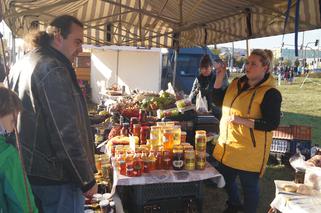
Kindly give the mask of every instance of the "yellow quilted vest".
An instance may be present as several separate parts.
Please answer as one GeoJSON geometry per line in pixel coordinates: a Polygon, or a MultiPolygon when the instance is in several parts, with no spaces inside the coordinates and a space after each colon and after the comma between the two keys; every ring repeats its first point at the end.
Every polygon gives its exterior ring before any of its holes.
{"type": "Polygon", "coordinates": [[[270,148],[272,141],[272,132],[257,130],[240,125],[227,122],[228,117],[231,115],[236,115],[245,118],[254,119],[258,119],[262,118],[260,107],[266,91],[274,87],[274,80],[271,74],[266,81],[256,87],[244,91],[240,93],[238,93],[240,85],[239,79],[234,79],[227,90],[223,101],[222,110],[222,118],[220,122],[220,134],[219,141],[214,150],[213,155],[216,159],[225,165],[236,169],[253,172],[258,172],[262,177],[269,155],[270,148]]]}

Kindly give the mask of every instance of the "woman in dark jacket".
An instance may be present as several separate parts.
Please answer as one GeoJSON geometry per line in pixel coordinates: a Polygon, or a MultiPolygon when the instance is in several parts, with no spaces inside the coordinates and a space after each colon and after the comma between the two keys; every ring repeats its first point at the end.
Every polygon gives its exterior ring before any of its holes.
{"type": "MultiPolygon", "coordinates": [[[[208,111],[212,111],[214,115],[218,118],[222,117],[221,116],[221,112],[220,108],[216,107],[213,102],[213,88],[216,77],[216,73],[213,70],[213,63],[209,55],[205,54],[201,59],[199,67],[200,67],[200,73],[196,79],[194,81],[193,86],[191,92],[189,96],[193,103],[197,102],[196,101],[196,97],[200,91],[202,95],[202,97],[206,97],[207,102],[208,106],[208,111]]],[[[223,86],[225,88],[228,83],[227,78],[225,75],[223,86]]]]}

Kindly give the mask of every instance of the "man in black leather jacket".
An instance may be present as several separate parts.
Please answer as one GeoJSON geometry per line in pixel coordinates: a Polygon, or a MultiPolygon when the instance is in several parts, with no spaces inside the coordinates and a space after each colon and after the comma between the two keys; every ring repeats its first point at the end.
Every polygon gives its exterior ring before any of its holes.
{"type": "Polygon", "coordinates": [[[91,132],[86,103],[77,82],[76,75],[71,63],[76,55],[82,50],[83,34],[83,26],[81,22],[72,16],[64,15],[54,19],[45,32],[39,32],[34,39],[35,49],[30,52],[19,62],[12,69],[9,76],[10,86],[19,96],[23,103],[24,109],[18,119],[18,129],[26,171],[36,198],[38,199],[38,207],[45,212],[83,212],[84,204],[84,195],[89,197],[97,192],[97,185],[94,178],[95,167],[93,138],[91,132]]]}

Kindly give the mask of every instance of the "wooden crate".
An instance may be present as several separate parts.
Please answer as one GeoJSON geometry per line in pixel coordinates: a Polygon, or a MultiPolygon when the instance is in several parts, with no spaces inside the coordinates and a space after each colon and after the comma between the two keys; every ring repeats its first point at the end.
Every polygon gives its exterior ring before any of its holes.
{"type": "Polygon", "coordinates": [[[284,139],[288,139],[292,140],[293,139],[292,128],[289,126],[280,126],[277,128],[278,129],[273,131],[273,138],[284,139]]]}
{"type": "Polygon", "coordinates": [[[309,126],[295,125],[291,125],[292,132],[293,138],[293,139],[300,140],[304,140],[311,141],[312,137],[312,128],[309,126]]]}
{"type": "Polygon", "coordinates": [[[295,125],[291,125],[289,126],[280,126],[276,129],[278,130],[273,131],[273,138],[283,139],[287,139],[291,140],[295,139],[296,140],[304,140],[311,141],[312,137],[312,128],[309,126],[295,125]]]}

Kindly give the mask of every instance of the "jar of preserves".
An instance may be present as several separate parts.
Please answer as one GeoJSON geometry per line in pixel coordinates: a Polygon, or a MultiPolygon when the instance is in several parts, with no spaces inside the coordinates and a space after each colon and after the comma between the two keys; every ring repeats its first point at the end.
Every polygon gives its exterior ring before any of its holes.
{"type": "Polygon", "coordinates": [[[179,145],[174,145],[173,150],[173,156],[172,165],[174,170],[182,170],[184,167],[184,160],[183,147],[179,145]]]}
{"type": "Polygon", "coordinates": [[[143,172],[145,173],[149,173],[149,159],[147,154],[146,151],[143,151],[141,156],[143,163],[143,172]]]}
{"type": "Polygon", "coordinates": [[[144,163],[141,157],[141,154],[139,153],[135,153],[134,159],[133,160],[134,176],[141,176],[143,172],[144,168],[144,163]]]}
{"type": "Polygon", "coordinates": [[[163,156],[162,160],[163,164],[162,165],[163,169],[168,170],[172,169],[171,168],[171,160],[170,151],[166,150],[163,152],[163,156]]]}
{"type": "Polygon", "coordinates": [[[196,130],[195,139],[195,150],[199,152],[206,152],[206,139],[207,141],[206,135],[206,131],[202,130],[198,130],[197,132],[196,130]]]}
{"type": "Polygon", "coordinates": [[[147,139],[149,139],[150,133],[150,127],[148,126],[142,126],[140,132],[140,144],[145,144],[147,143],[147,139]]]}
{"type": "Polygon", "coordinates": [[[163,132],[162,137],[162,141],[164,148],[164,150],[167,150],[172,151],[173,147],[173,144],[174,140],[173,142],[174,137],[173,130],[171,129],[164,129],[163,132]]]}
{"type": "Polygon", "coordinates": [[[185,170],[194,170],[195,168],[195,154],[194,150],[185,150],[184,156],[185,162],[185,170]]]}
{"type": "Polygon", "coordinates": [[[152,126],[150,132],[150,141],[152,148],[157,146],[161,144],[161,127],[157,126],[152,126]]]}
{"type": "Polygon", "coordinates": [[[126,176],[133,177],[134,175],[133,160],[133,153],[129,152],[127,152],[126,159],[126,176]]]}
{"type": "Polygon", "coordinates": [[[126,155],[123,153],[119,155],[117,159],[117,160],[119,167],[119,173],[122,175],[126,175],[126,155]]]}
{"type": "Polygon", "coordinates": [[[157,161],[155,154],[155,152],[154,151],[150,151],[148,158],[149,165],[148,168],[149,166],[149,171],[152,171],[156,169],[156,159],[157,161]]]}
{"type": "Polygon", "coordinates": [[[304,183],[305,173],[305,169],[303,168],[297,168],[295,169],[294,182],[298,184],[302,184],[304,183]]]}
{"type": "Polygon", "coordinates": [[[175,145],[179,145],[181,142],[181,126],[177,125],[176,124],[173,128],[173,144],[175,145]]]}
{"type": "Polygon", "coordinates": [[[161,150],[158,150],[156,154],[156,168],[157,170],[161,170],[162,168],[162,162],[163,154],[161,150]]]}
{"type": "Polygon", "coordinates": [[[196,152],[196,169],[199,170],[204,170],[206,166],[206,152],[196,152]]]}

